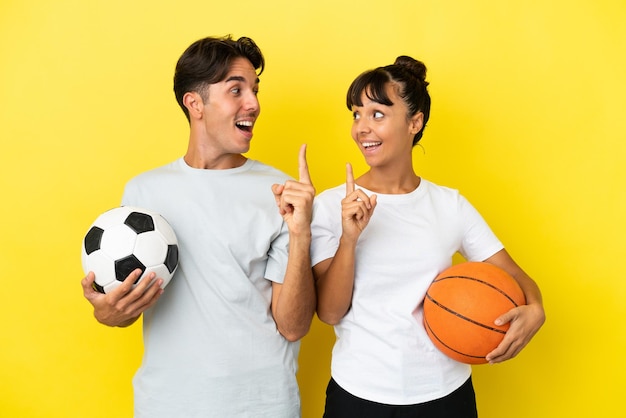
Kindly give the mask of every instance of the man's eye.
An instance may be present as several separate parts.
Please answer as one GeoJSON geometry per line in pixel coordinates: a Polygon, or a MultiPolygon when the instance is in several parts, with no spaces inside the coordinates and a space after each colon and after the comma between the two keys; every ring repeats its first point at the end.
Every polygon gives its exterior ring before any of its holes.
{"type": "Polygon", "coordinates": [[[232,91],[231,92],[235,94],[239,94],[240,90],[239,88],[234,88],[230,90],[232,91]]]}
{"type": "Polygon", "coordinates": [[[360,119],[360,115],[356,112],[353,112],[353,120],[357,120],[360,119]]]}

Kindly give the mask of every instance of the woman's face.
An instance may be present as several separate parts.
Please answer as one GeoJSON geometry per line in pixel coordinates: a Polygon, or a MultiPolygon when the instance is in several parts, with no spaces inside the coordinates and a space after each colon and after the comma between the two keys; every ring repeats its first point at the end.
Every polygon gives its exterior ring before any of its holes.
{"type": "Polygon", "coordinates": [[[386,88],[389,99],[394,103],[389,106],[370,100],[364,92],[361,94],[362,106],[353,105],[352,109],[353,115],[353,122],[351,133],[354,140],[366,159],[367,164],[371,167],[382,166],[397,163],[399,159],[405,159],[411,155],[413,137],[421,128],[424,115],[420,112],[410,119],[407,116],[407,106],[397,93],[395,84],[387,83],[386,88]]]}

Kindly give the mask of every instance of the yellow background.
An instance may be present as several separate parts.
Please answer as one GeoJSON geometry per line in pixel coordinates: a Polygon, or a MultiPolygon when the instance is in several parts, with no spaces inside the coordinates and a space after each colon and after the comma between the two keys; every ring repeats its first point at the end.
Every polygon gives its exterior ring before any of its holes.
{"type": "MultiPolygon", "coordinates": [[[[209,35],[251,36],[262,47],[267,60],[260,96],[263,110],[249,154],[297,176],[297,151],[300,143],[309,143],[309,165],[318,191],[344,181],[344,162],[352,162],[358,175],[366,168],[349,135],[351,117],[344,104],[345,91],[353,78],[365,69],[389,63],[399,54],[409,54],[426,62],[433,100],[432,116],[421,147],[413,152],[418,173],[429,180],[460,189],[478,208],[519,263],[538,281],[545,297],[548,322],[524,352],[506,364],[473,368],[480,417],[616,417],[623,410],[626,340],[626,282],[623,271],[626,224],[626,3],[620,0],[490,1],[441,0],[333,1],[163,1],[3,0],[0,4],[0,247],[0,360],[0,417],[130,417],[132,413],[132,378],[142,353],[140,326],[115,330],[97,324],[81,289],[80,242],[87,228],[99,213],[119,203],[124,184],[131,176],[179,157],[186,150],[187,123],[173,96],[171,82],[176,59],[193,40],[209,35]]],[[[332,329],[316,321],[302,345],[300,376],[304,418],[321,416],[329,370],[332,329]]]]}

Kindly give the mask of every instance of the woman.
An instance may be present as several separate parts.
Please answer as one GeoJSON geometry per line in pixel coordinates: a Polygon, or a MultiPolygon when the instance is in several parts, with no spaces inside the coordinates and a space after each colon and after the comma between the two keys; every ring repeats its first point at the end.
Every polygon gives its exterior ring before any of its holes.
{"type": "Polygon", "coordinates": [[[331,380],[327,389],[325,417],[477,417],[470,366],[450,359],[437,350],[430,341],[422,324],[422,302],[428,286],[438,273],[451,265],[453,255],[458,252],[470,261],[482,261],[502,267],[518,281],[525,294],[527,304],[511,310],[497,319],[498,324],[510,322],[510,328],[501,344],[485,358],[491,363],[503,362],[517,355],[539,329],[545,320],[540,290],[535,283],[514,261],[480,215],[458,191],[437,185],[419,177],[413,169],[412,149],[420,140],[430,112],[430,99],[425,78],[426,68],[423,63],[407,56],[401,56],[391,65],[364,72],[352,82],[347,94],[347,106],[353,113],[352,137],[363,154],[370,169],[354,181],[351,165],[347,165],[346,184],[322,192],[315,200],[312,230],[312,258],[318,294],[317,316],[323,321],[334,326],[337,338],[333,351],[331,380]]]}

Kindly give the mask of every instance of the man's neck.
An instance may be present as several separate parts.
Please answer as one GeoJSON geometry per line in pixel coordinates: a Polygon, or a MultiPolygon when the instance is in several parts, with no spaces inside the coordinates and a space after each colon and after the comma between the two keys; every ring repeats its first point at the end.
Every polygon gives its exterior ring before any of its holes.
{"type": "Polygon", "coordinates": [[[186,164],[191,167],[199,169],[210,169],[215,170],[226,169],[230,169],[242,166],[247,160],[247,158],[241,154],[221,154],[216,156],[212,156],[207,153],[203,153],[191,150],[188,150],[184,157],[186,164]]]}

